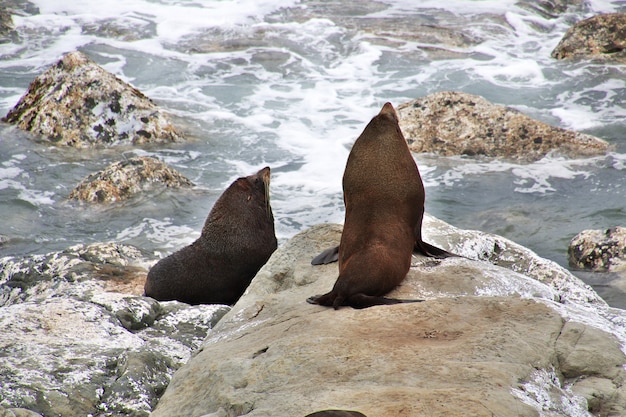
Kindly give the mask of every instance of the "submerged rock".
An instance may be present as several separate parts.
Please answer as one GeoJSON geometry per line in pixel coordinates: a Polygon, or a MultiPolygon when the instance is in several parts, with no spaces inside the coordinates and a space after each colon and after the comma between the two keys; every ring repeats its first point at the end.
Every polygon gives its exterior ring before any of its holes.
{"type": "MultiPolygon", "coordinates": [[[[626,389],[623,385],[626,357],[620,346],[626,341],[626,312],[608,308],[590,288],[554,263],[552,276],[562,274],[561,288],[571,288],[562,294],[553,282],[543,283],[530,276],[485,262],[460,257],[437,260],[416,255],[408,277],[388,296],[403,299],[424,299],[422,303],[372,307],[364,310],[326,308],[307,304],[306,297],[330,291],[337,277],[337,264],[312,266],[309,261],[323,249],[337,245],[341,234],[340,225],[321,225],[296,235],[273,254],[232,310],[211,331],[200,352],[177,372],[151,416],[231,415],[262,416],[270,415],[301,416],[323,409],[357,410],[368,416],[448,415],[521,416],[552,415],[587,416],[589,411],[601,410],[607,415],[622,415],[625,411],[626,389]],[[593,346],[602,346],[602,352],[594,358],[593,346]]],[[[469,247],[458,244],[474,232],[457,229],[429,217],[425,223],[425,239],[454,252],[470,255],[469,247]]],[[[486,248],[501,239],[510,246],[509,255],[518,254],[520,264],[530,265],[542,258],[499,236],[476,248],[486,248]]],[[[474,240],[487,236],[475,231],[474,240]]],[[[497,259],[498,255],[480,254],[497,259]]]]}
{"type": "Polygon", "coordinates": [[[79,415],[118,416],[122,415],[147,416],[168,384],[174,371],[184,363],[205,337],[208,331],[228,310],[227,306],[191,306],[176,302],[160,303],[150,298],[118,291],[132,281],[140,281],[142,289],[146,273],[145,260],[139,250],[130,246],[112,243],[73,246],[62,252],[30,256],[23,259],[0,258],[0,350],[4,353],[0,368],[0,416],[79,415]]]}
{"type": "Polygon", "coordinates": [[[193,183],[177,171],[155,158],[149,157],[136,157],[128,160],[120,161],[110,165],[102,171],[90,175],[86,178],[72,190],[68,198],[96,203],[121,201],[131,197],[142,190],[144,186],[157,183],[161,183],[167,187],[192,187],[193,183]]]}
{"type": "Polygon", "coordinates": [[[584,0],[522,0],[515,3],[518,6],[533,11],[547,18],[555,18],[570,9],[580,10],[584,4],[584,0]]]}
{"type": "Polygon", "coordinates": [[[119,79],[96,64],[81,52],[73,52],[64,56],[60,61],[34,80],[25,94],[3,120],[16,125],[21,129],[42,135],[56,145],[80,147],[126,143],[134,144],[175,142],[184,139],[152,101],[135,88],[119,79]]]}
{"type": "Polygon", "coordinates": [[[568,255],[569,263],[573,268],[597,271],[626,271],[626,228],[618,226],[605,230],[584,230],[574,237],[571,241],[568,250],[568,255]]]}
{"type": "Polygon", "coordinates": [[[16,34],[13,23],[11,15],[7,10],[3,9],[0,12],[0,44],[10,42],[12,41],[16,34]]]}
{"type": "Polygon", "coordinates": [[[457,92],[438,92],[422,98],[397,106],[401,127],[411,150],[415,152],[430,152],[448,156],[453,155],[485,156],[507,158],[529,161],[538,160],[555,150],[571,157],[595,155],[606,153],[609,143],[592,136],[555,127],[533,119],[512,108],[493,104],[479,96],[457,92]]]}
{"type": "Polygon", "coordinates": [[[626,59],[626,13],[611,13],[593,16],[577,23],[568,30],[551,54],[552,58],[561,59],[579,57],[587,58],[592,57],[607,57],[616,58],[622,60],[626,59]]]}

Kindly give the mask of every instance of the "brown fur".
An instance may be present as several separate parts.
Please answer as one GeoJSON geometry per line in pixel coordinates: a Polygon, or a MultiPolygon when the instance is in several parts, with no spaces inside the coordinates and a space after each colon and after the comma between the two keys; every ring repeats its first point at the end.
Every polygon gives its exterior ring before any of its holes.
{"type": "Polygon", "coordinates": [[[217,201],[207,217],[200,237],[192,244],[159,261],[149,272],[144,288],[145,294],[158,300],[175,300],[192,304],[233,304],[238,300],[260,268],[264,265],[277,247],[273,216],[269,200],[270,167],[266,167],[253,175],[240,178],[233,182],[217,201]]]}
{"type": "Polygon", "coordinates": [[[418,226],[421,241],[421,222],[424,204],[424,188],[415,162],[400,129],[396,113],[391,103],[386,103],[378,115],[373,118],[354,144],[348,158],[343,178],[344,201],[346,209],[344,227],[338,251],[339,276],[331,292],[323,295],[310,298],[309,302],[336,308],[343,305],[362,308],[380,304],[393,304],[401,301],[381,297],[398,285],[405,277],[410,267],[412,252],[416,244],[416,230],[418,226]]]}

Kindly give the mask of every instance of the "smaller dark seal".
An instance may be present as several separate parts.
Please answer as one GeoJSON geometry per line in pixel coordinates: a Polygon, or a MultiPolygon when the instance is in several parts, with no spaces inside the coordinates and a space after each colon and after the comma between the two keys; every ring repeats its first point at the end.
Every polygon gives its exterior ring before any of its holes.
{"type": "Polygon", "coordinates": [[[234,304],[243,293],[260,268],[264,265],[277,247],[277,240],[275,236],[274,220],[269,199],[270,167],[265,167],[252,176],[238,178],[228,187],[215,203],[206,220],[199,238],[190,245],[161,260],[149,270],[144,289],[145,295],[161,301],[176,300],[191,304],[234,304]]]}

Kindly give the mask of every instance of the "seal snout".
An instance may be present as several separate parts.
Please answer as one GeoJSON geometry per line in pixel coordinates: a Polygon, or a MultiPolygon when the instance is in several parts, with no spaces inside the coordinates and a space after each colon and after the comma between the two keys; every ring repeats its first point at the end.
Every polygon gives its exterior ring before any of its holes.
{"type": "Polygon", "coordinates": [[[379,113],[379,115],[384,115],[391,116],[397,119],[397,115],[395,110],[393,106],[390,102],[386,102],[379,113]]]}
{"type": "Polygon", "coordinates": [[[269,186],[270,178],[270,168],[271,167],[267,166],[265,167],[259,171],[258,171],[257,175],[261,177],[264,183],[268,186],[269,186]]]}

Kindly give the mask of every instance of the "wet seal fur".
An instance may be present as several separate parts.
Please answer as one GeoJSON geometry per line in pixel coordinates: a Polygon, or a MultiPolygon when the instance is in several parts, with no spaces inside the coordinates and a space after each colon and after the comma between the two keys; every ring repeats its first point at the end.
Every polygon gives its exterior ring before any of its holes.
{"type": "Polygon", "coordinates": [[[355,142],[349,155],[343,178],[343,185],[345,209],[345,221],[339,247],[328,249],[313,259],[312,264],[328,263],[339,260],[339,276],[331,292],[309,298],[309,303],[338,308],[345,305],[355,308],[364,308],[376,305],[416,302],[421,300],[398,300],[383,297],[404,279],[410,267],[413,249],[432,257],[445,257],[454,255],[422,241],[421,226],[424,213],[425,192],[419,171],[398,124],[398,117],[391,103],[386,103],[378,115],[373,118],[355,142]]]}
{"type": "Polygon", "coordinates": [[[161,260],[150,269],[144,288],[145,295],[161,301],[176,300],[191,304],[234,304],[243,293],[260,268],[264,265],[277,247],[273,215],[269,198],[270,168],[265,167],[253,175],[239,178],[228,187],[215,203],[206,220],[199,238],[191,244],[161,260]]]}

